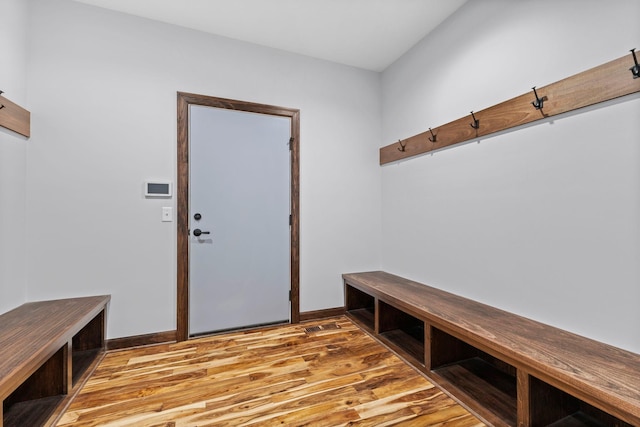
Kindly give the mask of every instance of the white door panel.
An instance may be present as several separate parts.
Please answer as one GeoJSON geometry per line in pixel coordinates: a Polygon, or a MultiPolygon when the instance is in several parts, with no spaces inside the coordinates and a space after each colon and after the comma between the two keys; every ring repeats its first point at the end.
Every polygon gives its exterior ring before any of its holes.
{"type": "Polygon", "coordinates": [[[289,118],[202,106],[190,105],[190,252],[189,331],[190,335],[262,324],[288,321],[290,313],[289,302],[290,278],[290,154],[288,144],[291,124],[289,118]],[[211,234],[194,235],[196,229],[211,234]],[[194,220],[194,214],[200,214],[202,219],[194,220]]]}

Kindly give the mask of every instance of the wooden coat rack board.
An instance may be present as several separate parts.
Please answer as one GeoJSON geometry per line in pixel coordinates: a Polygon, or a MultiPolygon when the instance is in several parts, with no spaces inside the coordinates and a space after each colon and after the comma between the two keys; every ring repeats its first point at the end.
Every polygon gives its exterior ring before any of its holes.
{"type": "MultiPolygon", "coordinates": [[[[30,137],[30,112],[2,96],[0,96],[0,126],[9,129],[26,137],[30,137]]],[[[0,90],[0,95],[3,93],[0,90]]]]}
{"type": "Polygon", "coordinates": [[[630,94],[640,92],[639,68],[635,52],[631,50],[632,54],[620,58],[546,86],[534,89],[530,92],[480,111],[471,113],[467,116],[381,148],[380,153],[380,165],[385,164],[415,156],[533,122],[630,94]]]}

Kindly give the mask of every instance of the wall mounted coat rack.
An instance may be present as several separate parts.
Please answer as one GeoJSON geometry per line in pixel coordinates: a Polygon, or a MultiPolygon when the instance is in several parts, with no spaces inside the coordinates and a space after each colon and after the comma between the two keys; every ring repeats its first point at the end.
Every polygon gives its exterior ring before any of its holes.
{"type": "Polygon", "coordinates": [[[8,129],[27,137],[30,137],[30,112],[2,96],[3,91],[0,91],[0,126],[8,129]]]}
{"type": "Polygon", "coordinates": [[[464,117],[381,148],[380,153],[380,165],[408,158],[533,122],[634,93],[640,92],[640,80],[633,69],[638,67],[635,53],[632,49],[633,53],[543,87],[536,87],[524,94],[464,117]],[[403,150],[398,150],[399,143],[403,150]]]}

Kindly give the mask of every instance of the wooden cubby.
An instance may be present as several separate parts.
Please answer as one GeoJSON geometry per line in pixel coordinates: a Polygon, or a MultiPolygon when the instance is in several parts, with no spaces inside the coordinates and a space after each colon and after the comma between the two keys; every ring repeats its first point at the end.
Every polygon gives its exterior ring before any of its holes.
{"type": "Polygon", "coordinates": [[[0,316],[0,371],[7,374],[0,378],[0,397],[2,404],[0,415],[0,427],[19,426],[51,426],[60,417],[65,406],[86,380],[101,358],[105,347],[106,309],[111,298],[106,296],[76,298],[28,303],[0,316]]]}
{"type": "Polygon", "coordinates": [[[473,346],[434,327],[430,327],[430,344],[429,348],[430,362],[430,376],[439,384],[444,387],[466,404],[469,408],[494,424],[507,426],[516,425],[517,419],[517,382],[516,369],[507,363],[480,350],[473,346]]]}
{"type": "Polygon", "coordinates": [[[434,288],[387,273],[379,272],[344,274],[346,314],[381,342],[404,358],[488,425],[497,426],[540,427],[544,426],[563,427],[640,426],[640,395],[637,388],[640,375],[640,355],[583,337],[434,288]]]}
{"type": "Polygon", "coordinates": [[[378,300],[378,324],[377,333],[381,340],[384,341],[402,355],[416,363],[420,366],[424,366],[425,362],[425,326],[424,321],[413,316],[381,300],[378,300]]]}
{"type": "Polygon", "coordinates": [[[609,426],[622,427],[631,427],[633,426],[567,393],[556,388],[533,376],[529,375],[528,379],[530,426],[535,427],[539,426],[570,427],[578,426],[589,427],[605,427],[609,426]]]}
{"type": "Polygon", "coordinates": [[[57,406],[62,402],[67,391],[67,347],[65,344],[32,374],[13,392],[3,402],[4,427],[13,426],[39,426],[44,424],[54,412],[57,406]]]}
{"type": "Polygon", "coordinates": [[[375,298],[372,296],[350,285],[345,285],[345,294],[346,310],[351,317],[357,320],[359,325],[371,332],[375,332],[375,298]]]}
{"type": "Polygon", "coordinates": [[[105,311],[103,310],[96,316],[72,338],[72,386],[76,385],[83,375],[95,361],[99,354],[103,352],[105,339],[104,333],[105,327],[105,311]]]}

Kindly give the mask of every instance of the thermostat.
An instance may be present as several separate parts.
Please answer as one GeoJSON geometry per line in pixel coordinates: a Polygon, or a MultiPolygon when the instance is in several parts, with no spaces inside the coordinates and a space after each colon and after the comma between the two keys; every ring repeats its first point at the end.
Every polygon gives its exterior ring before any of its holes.
{"type": "Polygon", "coordinates": [[[145,197],[167,197],[167,198],[172,196],[172,187],[171,182],[167,181],[145,181],[145,197]]]}

